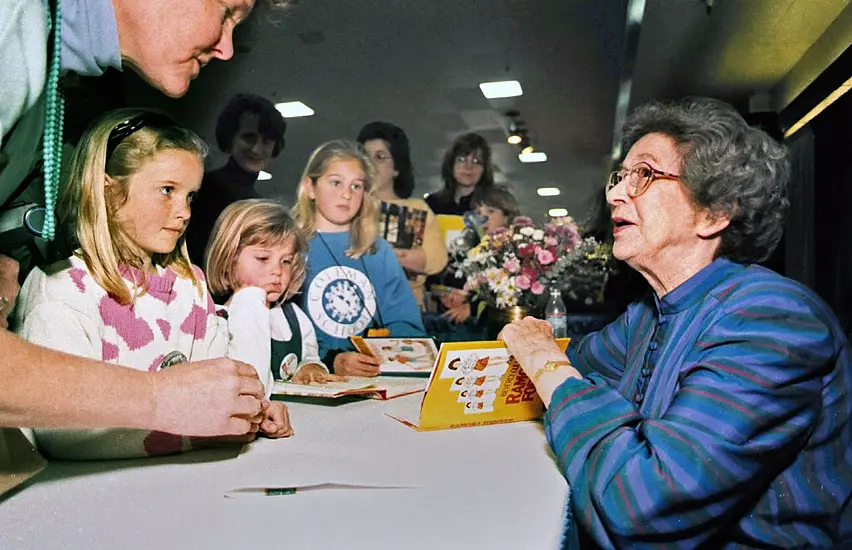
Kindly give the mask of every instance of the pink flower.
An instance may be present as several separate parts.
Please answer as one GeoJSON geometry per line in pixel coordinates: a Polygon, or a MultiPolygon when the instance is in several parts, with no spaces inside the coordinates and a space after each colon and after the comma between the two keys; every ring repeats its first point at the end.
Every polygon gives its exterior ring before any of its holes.
{"type": "Polygon", "coordinates": [[[540,295],[543,294],[545,288],[540,282],[536,281],[537,282],[532,283],[531,288],[530,287],[532,293],[536,295],[540,295]]]}
{"type": "Polygon", "coordinates": [[[516,227],[531,227],[534,225],[532,219],[526,216],[518,216],[513,219],[513,225],[516,227]]]}
{"type": "Polygon", "coordinates": [[[542,265],[548,265],[554,262],[554,256],[549,250],[543,249],[538,249],[537,252],[537,256],[538,262],[542,265]]]}
{"type": "Polygon", "coordinates": [[[557,246],[558,242],[556,238],[551,236],[547,236],[546,238],[545,236],[544,242],[547,247],[553,247],[557,246]]]}
{"type": "Polygon", "coordinates": [[[517,273],[520,269],[520,262],[515,258],[513,258],[507,261],[506,261],[504,266],[508,271],[510,273],[517,273]]]}
{"type": "Polygon", "coordinates": [[[532,267],[528,267],[528,266],[521,269],[521,274],[529,278],[531,280],[529,281],[535,280],[537,276],[537,272],[532,267]]]}
{"type": "MultiPolygon", "coordinates": [[[[516,279],[516,287],[521,290],[526,290],[531,288],[531,282],[529,277],[525,275],[519,275],[516,279]]],[[[538,282],[534,284],[539,284],[538,282]]]]}
{"type": "Polygon", "coordinates": [[[535,253],[535,246],[531,244],[526,244],[519,247],[517,253],[518,258],[523,259],[527,259],[533,257],[535,253]]]}

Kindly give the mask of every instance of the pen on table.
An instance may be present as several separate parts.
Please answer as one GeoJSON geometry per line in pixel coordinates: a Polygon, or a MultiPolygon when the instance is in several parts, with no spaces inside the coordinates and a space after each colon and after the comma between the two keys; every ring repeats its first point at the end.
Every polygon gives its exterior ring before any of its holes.
{"type": "Polygon", "coordinates": [[[417,487],[405,486],[385,486],[363,485],[331,483],[322,483],[318,484],[300,486],[280,487],[246,487],[235,489],[225,493],[225,497],[233,498],[241,496],[273,496],[292,495],[300,492],[323,489],[412,489],[417,487]]]}

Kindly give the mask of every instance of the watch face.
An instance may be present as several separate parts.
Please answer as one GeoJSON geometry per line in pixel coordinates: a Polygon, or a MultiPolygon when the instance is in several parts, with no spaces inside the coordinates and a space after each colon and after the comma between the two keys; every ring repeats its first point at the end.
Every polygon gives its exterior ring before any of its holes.
{"type": "Polygon", "coordinates": [[[157,370],[162,370],[169,367],[174,365],[188,362],[187,358],[182,352],[178,351],[174,351],[167,354],[162,360],[157,370]]]}
{"type": "Polygon", "coordinates": [[[565,366],[570,366],[570,362],[566,361],[558,361],[550,360],[545,364],[544,369],[548,371],[552,371],[556,370],[560,367],[565,366]]]}

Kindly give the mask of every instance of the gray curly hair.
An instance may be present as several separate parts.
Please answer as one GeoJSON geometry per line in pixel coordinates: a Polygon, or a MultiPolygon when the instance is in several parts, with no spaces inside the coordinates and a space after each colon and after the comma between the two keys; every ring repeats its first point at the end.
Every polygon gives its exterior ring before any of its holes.
{"type": "Polygon", "coordinates": [[[623,133],[627,151],[646,134],[659,133],[667,135],[677,143],[682,155],[680,171],[681,181],[696,205],[713,214],[730,217],[730,224],[722,233],[718,255],[739,263],[754,263],[767,259],[781,239],[789,203],[784,193],[790,172],[786,149],[762,130],[752,127],[727,103],[709,98],[687,98],[679,101],[649,103],[636,108],[625,121],[623,133]]]}

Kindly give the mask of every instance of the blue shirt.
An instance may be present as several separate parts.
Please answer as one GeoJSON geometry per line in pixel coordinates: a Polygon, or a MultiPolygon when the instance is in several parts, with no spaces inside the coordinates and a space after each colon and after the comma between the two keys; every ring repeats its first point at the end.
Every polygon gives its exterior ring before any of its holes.
{"type": "Polygon", "coordinates": [[[569,360],[587,377],[565,381],[555,392],[545,418],[547,438],[572,489],[574,516],[583,533],[601,547],[694,548],[704,542],[715,548],[830,546],[852,536],[852,510],[847,504],[852,494],[852,380],[849,343],[832,312],[812,291],[767,269],[718,259],[661,299],[652,294],[634,304],[615,322],[568,347],[569,360]]]}
{"type": "Polygon", "coordinates": [[[59,0],[62,11],[61,38],[61,71],[72,71],[85,76],[99,76],[109,67],[121,69],[122,65],[115,11],[111,0],[59,0]]]}
{"type": "Polygon", "coordinates": [[[376,239],[374,252],[365,254],[359,259],[352,259],[344,253],[349,247],[349,231],[337,233],[315,233],[309,241],[309,252],[307,256],[307,273],[300,300],[303,310],[307,313],[316,328],[321,358],[332,350],[354,351],[349,336],[365,335],[369,328],[388,328],[392,337],[421,337],[425,335],[418,305],[401,266],[391,248],[383,239],[376,239]]]}

